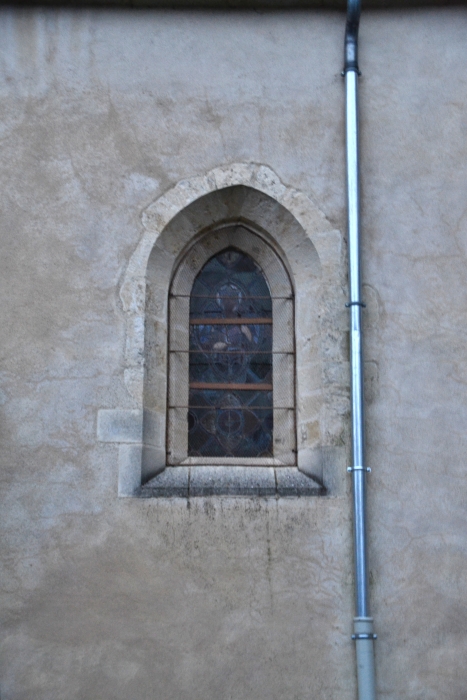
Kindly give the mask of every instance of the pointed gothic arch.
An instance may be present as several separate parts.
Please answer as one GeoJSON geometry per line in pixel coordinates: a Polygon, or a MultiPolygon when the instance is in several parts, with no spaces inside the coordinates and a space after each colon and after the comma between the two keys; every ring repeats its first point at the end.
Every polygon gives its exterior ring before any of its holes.
{"type": "Polygon", "coordinates": [[[199,271],[201,263],[200,252],[208,257],[216,252],[228,226],[242,227],[254,256],[255,241],[280,262],[295,296],[296,311],[292,331],[295,335],[294,464],[307,474],[320,473],[323,452],[341,442],[346,430],[344,401],[348,390],[344,354],[345,316],[343,312],[345,268],[342,251],[342,238],[308,197],[294,189],[283,185],[273,171],[264,166],[240,164],[214,170],[204,177],[181,182],[144,211],[142,217],[145,231],[129,263],[120,292],[126,323],[125,363],[124,378],[134,408],[100,412],[98,426],[101,439],[119,442],[119,495],[132,495],[143,484],[165,469],[168,464],[168,335],[169,289],[182,261],[186,270],[199,271]],[[117,436],[121,422],[126,425],[123,440],[117,436]],[[336,348],[329,348],[332,337],[337,338],[336,348]]]}
{"type": "Polygon", "coordinates": [[[252,226],[241,222],[226,222],[209,231],[189,247],[176,270],[170,288],[169,315],[168,427],[167,464],[296,465],[294,293],[290,277],[280,257],[252,226]],[[235,285],[241,300],[224,319],[219,312],[219,298],[210,300],[214,289],[217,298],[226,284],[235,285]],[[221,260],[226,251],[237,251],[242,267],[237,276],[229,274],[221,260]],[[223,437],[222,421],[229,417],[237,419],[238,429],[230,438],[223,437]],[[188,412],[198,423],[198,431],[192,431],[192,450],[186,422],[188,412]],[[198,454],[193,441],[204,437],[207,441],[202,454],[198,454]],[[216,315],[211,325],[201,318],[199,309],[204,309],[202,315],[216,315]],[[201,386],[199,379],[211,380],[219,379],[214,386],[201,386]],[[202,283],[199,277],[207,268],[209,279],[202,283]],[[222,410],[222,402],[238,406],[222,410]],[[197,300],[192,299],[193,290],[196,283],[197,300]],[[225,371],[226,366],[236,367],[237,371],[225,371]],[[266,444],[266,423],[270,443],[266,444]],[[207,405],[203,410],[197,405],[201,402],[207,405]],[[198,297],[203,288],[206,297],[198,297]]]}

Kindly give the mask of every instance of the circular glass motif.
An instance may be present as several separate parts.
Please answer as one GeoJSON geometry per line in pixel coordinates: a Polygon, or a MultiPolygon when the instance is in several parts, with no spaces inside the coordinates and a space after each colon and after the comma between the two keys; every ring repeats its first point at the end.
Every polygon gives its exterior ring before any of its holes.
{"type": "Polygon", "coordinates": [[[223,444],[229,453],[234,448],[235,444],[241,441],[243,432],[243,413],[240,402],[233,394],[226,394],[221,405],[216,412],[216,432],[218,440],[223,444]]]}

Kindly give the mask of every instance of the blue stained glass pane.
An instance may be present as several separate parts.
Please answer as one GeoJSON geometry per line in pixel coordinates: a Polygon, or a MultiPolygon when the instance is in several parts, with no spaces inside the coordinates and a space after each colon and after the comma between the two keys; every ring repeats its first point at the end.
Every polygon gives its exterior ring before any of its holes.
{"type": "Polygon", "coordinates": [[[190,356],[189,371],[190,389],[188,418],[189,456],[271,457],[273,453],[272,350],[272,301],[264,273],[251,257],[233,248],[228,248],[210,259],[195,279],[190,299],[190,356]]]}

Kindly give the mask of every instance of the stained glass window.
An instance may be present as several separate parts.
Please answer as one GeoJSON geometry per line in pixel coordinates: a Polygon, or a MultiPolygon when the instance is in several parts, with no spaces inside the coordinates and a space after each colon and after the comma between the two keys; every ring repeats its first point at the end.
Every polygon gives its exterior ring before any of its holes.
{"type": "Polygon", "coordinates": [[[188,455],[202,457],[273,457],[272,302],[268,284],[260,267],[250,256],[233,248],[228,248],[211,258],[204,266],[195,279],[190,297],[188,441],[188,455]]]}

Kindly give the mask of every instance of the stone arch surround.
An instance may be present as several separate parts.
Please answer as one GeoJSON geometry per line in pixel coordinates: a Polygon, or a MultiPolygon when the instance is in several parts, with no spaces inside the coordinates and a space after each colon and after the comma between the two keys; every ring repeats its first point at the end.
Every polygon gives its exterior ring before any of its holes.
{"type": "MultiPolygon", "coordinates": [[[[256,231],[250,223],[236,220],[232,222],[225,222],[208,231],[201,237],[197,237],[184,256],[171,279],[169,305],[169,347],[189,348],[189,316],[190,296],[195,278],[210,258],[225,249],[233,247],[243,251],[258,264],[268,284],[272,298],[273,404],[275,410],[274,431],[274,457],[250,459],[228,458],[208,458],[188,457],[188,436],[185,424],[176,408],[168,410],[167,442],[170,451],[167,455],[167,462],[172,464],[215,465],[292,465],[296,465],[295,386],[295,344],[294,299],[291,276],[287,271],[282,258],[261,232],[256,231]]],[[[168,387],[169,405],[178,400],[183,405],[188,404],[189,359],[187,354],[174,352],[169,358],[168,387]]],[[[160,378],[152,379],[154,373],[150,370],[157,354],[149,349],[146,354],[145,408],[159,403],[160,378]]],[[[225,199],[235,196],[229,188],[221,193],[225,199]]],[[[147,318],[153,317],[152,309],[147,308],[147,318]]],[[[146,298],[152,301],[155,295],[149,293],[146,298]]],[[[147,332],[146,343],[150,340],[147,332]]]]}
{"type": "Polygon", "coordinates": [[[124,381],[134,406],[100,410],[98,417],[98,439],[119,444],[119,496],[135,495],[139,487],[165,469],[165,427],[167,384],[167,296],[173,272],[196,239],[225,222],[242,222],[254,228],[278,253],[288,268],[296,293],[297,411],[298,469],[324,483],[329,493],[337,493],[340,489],[336,468],[345,465],[345,446],[348,431],[349,391],[348,365],[346,355],[347,316],[344,308],[346,275],[342,236],[330,223],[312,200],[301,192],[282,183],[277,175],[267,166],[252,164],[235,164],[212,170],[207,175],[181,181],[142,212],[143,235],[129,262],[120,291],[120,296],[126,327],[124,355],[124,381]],[[156,372],[160,392],[157,400],[145,390],[148,352],[156,361],[151,371],[156,372]],[[152,321],[145,319],[149,311],[152,321]]]}

